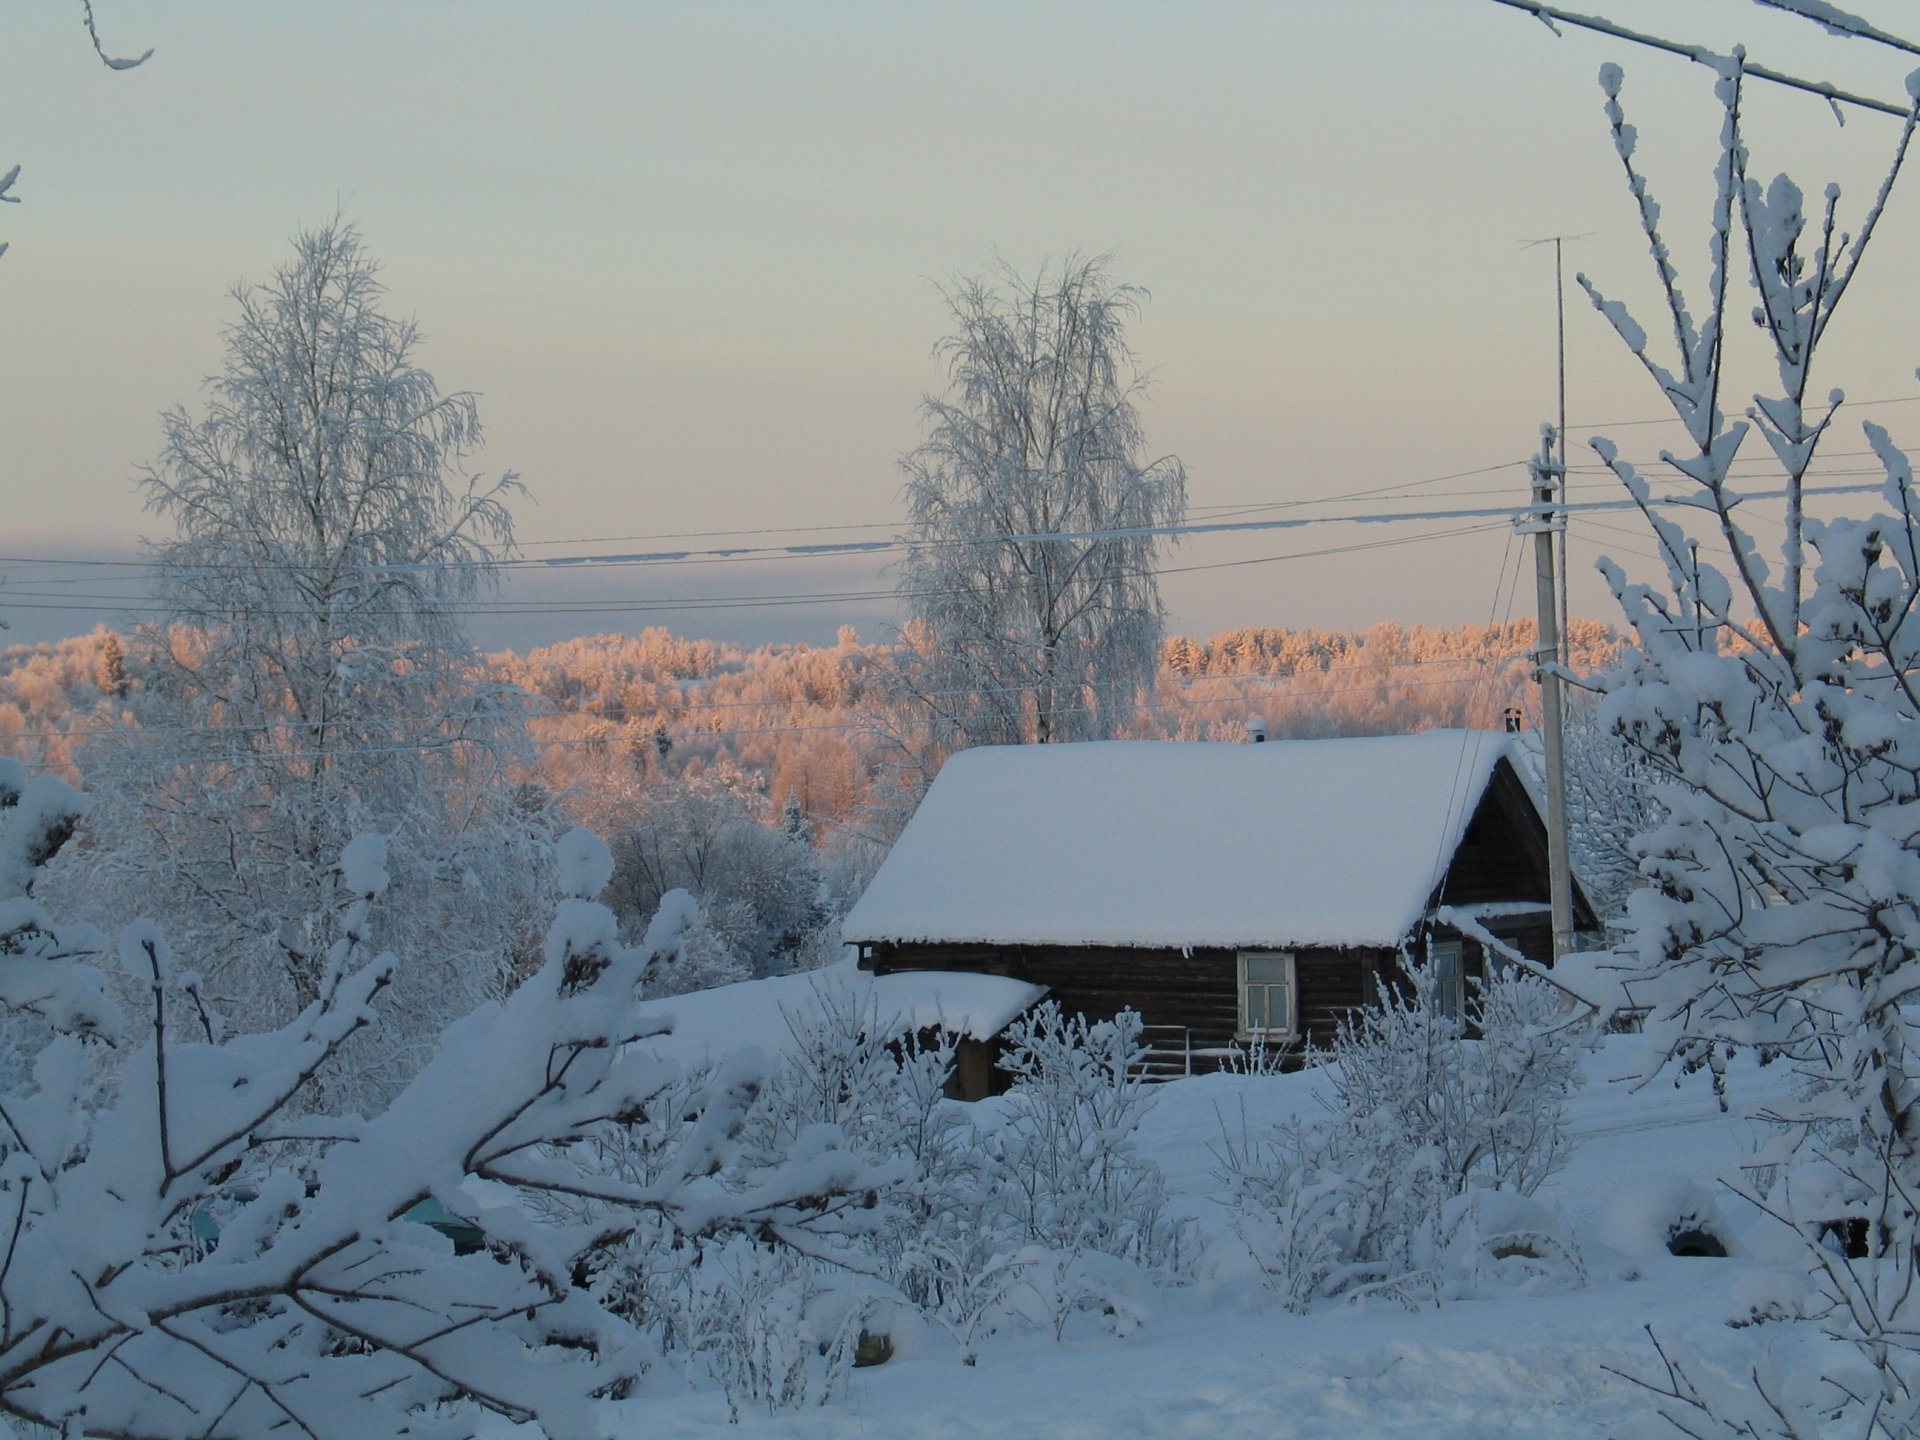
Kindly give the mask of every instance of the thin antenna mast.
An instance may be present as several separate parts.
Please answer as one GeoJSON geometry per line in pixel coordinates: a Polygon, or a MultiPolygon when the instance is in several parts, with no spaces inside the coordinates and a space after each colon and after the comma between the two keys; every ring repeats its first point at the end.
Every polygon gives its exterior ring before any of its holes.
{"type": "MultiPolygon", "coordinates": [[[[1563,242],[1588,238],[1596,232],[1584,232],[1577,235],[1556,235],[1522,242],[1523,249],[1551,243],[1554,247],[1557,338],[1558,423],[1555,430],[1558,470],[1563,488],[1568,473],[1566,389],[1567,383],[1563,258],[1563,242]]],[[[1570,664],[1570,645],[1566,621],[1570,615],[1567,589],[1568,559],[1566,552],[1567,533],[1564,523],[1552,541],[1557,552],[1555,567],[1558,587],[1557,612],[1560,621],[1556,658],[1562,666],[1570,664]]]]}

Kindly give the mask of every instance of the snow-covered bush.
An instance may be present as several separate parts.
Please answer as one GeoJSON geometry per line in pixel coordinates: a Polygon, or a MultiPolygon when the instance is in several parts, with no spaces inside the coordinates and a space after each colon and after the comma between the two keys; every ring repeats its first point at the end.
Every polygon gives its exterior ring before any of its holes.
{"type": "Polygon", "coordinates": [[[1241,1237],[1287,1308],[1302,1311],[1318,1298],[1381,1286],[1438,1297],[1448,1285],[1447,1260],[1469,1226],[1476,1236],[1484,1208],[1458,1202],[1481,1191],[1530,1196],[1565,1157],[1564,1101],[1578,1078],[1578,1033],[1568,1026],[1552,991],[1540,981],[1510,972],[1471,987],[1465,1015],[1451,1013],[1430,965],[1409,965],[1404,987],[1387,987],[1378,1003],[1341,1022],[1328,1057],[1327,1115],[1267,1136],[1227,1132],[1217,1152],[1241,1237]]]}
{"type": "MultiPolygon", "coordinates": [[[[862,1329],[886,1329],[904,1310],[948,1333],[969,1365],[983,1340],[1007,1326],[1044,1328],[1060,1336],[1075,1315],[1091,1312],[1111,1330],[1136,1323],[1138,1288],[1184,1273],[1190,1247],[1185,1229],[1166,1218],[1164,1178],[1132,1148],[1150,1099],[1138,1072],[1138,1017],[1101,1024],[1064,1020],[1052,1005],[1010,1028],[1014,1092],[981,1106],[947,1097],[955,1050],[951,1035],[916,1033],[859,990],[822,984],[807,1005],[786,1012],[791,1041],[742,1118],[736,1143],[743,1163],[774,1165],[819,1153],[851,1153],[863,1164],[875,1201],[775,1255],[729,1236],[668,1248],[663,1222],[642,1219],[592,1263],[594,1292],[656,1342],[723,1386],[731,1404],[788,1407],[822,1400],[834,1389],[862,1329]]],[[[698,1093],[683,1085],[629,1127],[596,1135],[589,1164],[631,1184],[652,1184],[674,1147],[672,1113],[698,1093]]],[[[571,1202],[583,1222],[614,1213],[609,1206],[571,1202]]]]}
{"type": "MultiPolygon", "coordinates": [[[[0,756],[0,1008],[9,1017],[31,1016],[38,1025],[69,1034],[113,1033],[123,1021],[98,970],[74,962],[103,948],[102,939],[90,927],[60,927],[30,893],[44,866],[70,839],[85,808],[81,797],[63,781],[46,775],[30,779],[19,762],[0,756]]],[[[11,1065],[4,1078],[12,1082],[11,1065]]]]}
{"type": "MultiPolygon", "coordinates": [[[[810,1241],[804,1255],[746,1243],[731,1235],[666,1247],[661,1222],[637,1222],[631,1235],[596,1261],[593,1286],[660,1346],[720,1382],[734,1408],[750,1403],[775,1409],[822,1401],[833,1391],[866,1319],[888,1303],[934,1313],[955,1299],[931,1278],[926,1255],[976,1216],[983,1189],[962,1145],[964,1108],[943,1094],[954,1054],[948,1039],[922,1045],[912,1034],[890,1039],[895,1028],[852,992],[821,986],[810,1004],[787,1013],[792,1039],[746,1113],[737,1139],[741,1156],[752,1165],[777,1165],[786,1157],[844,1147],[865,1161],[876,1187],[873,1205],[810,1241]]],[[[654,1183],[703,1087],[689,1079],[632,1122],[594,1136],[590,1167],[638,1184],[654,1183]]],[[[613,1213],[611,1206],[575,1206],[594,1215],[613,1213]]]]}
{"type": "Polygon", "coordinates": [[[694,1347],[719,1381],[736,1424],[745,1405],[763,1406],[770,1412],[825,1404],[846,1381],[871,1297],[857,1298],[850,1304],[828,1304],[846,1291],[845,1276],[826,1272],[786,1247],[764,1245],[739,1236],[706,1248],[696,1289],[694,1347]]]}
{"type": "Polygon", "coordinates": [[[1671,1172],[1645,1172],[1623,1176],[1607,1198],[1593,1232],[1598,1241],[1629,1256],[1644,1257],[1666,1254],[1708,1255],[1733,1253],[1732,1231],[1715,1195],[1698,1183],[1671,1172]]]}
{"type": "Polygon", "coordinates": [[[867,1299],[902,1301],[951,1335],[968,1365],[974,1363],[978,1344],[1009,1319],[1008,1292],[1027,1267],[1015,1254],[1025,1243],[1007,1232],[1000,1201],[1000,1174],[976,1127],[974,1109],[945,1095],[955,1056],[952,1036],[900,1033],[897,1024],[848,992],[821,988],[811,1008],[786,1015],[793,1041],[752,1119],[748,1139],[771,1154],[783,1153],[820,1125],[836,1127],[856,1151],[886,1173],[890,1181],[856,1252],[836,1258],[877,1282],[867,1299]]]}
{"type": "Polygon", "coordinates": [[[1178,1266],[1184,1237],[1165,1215],[1165,1181],[1157,1166],[1137,1153],[1134,1136],[1153,1100],[1142,1067],[1141,1018],[1128,1009],[1110,1021],[1090,1022],[1084,1015],[1064,1016],[1057,1002],[1047,1001],[1008,1025],[1002,1067],[1016,1078],[1007,1100],[1005,1121],[989,1138],[1004,1188],[1001,1203],[1018,1234],[1053,1251],[1074,1254],[1092,1251],[1133,1261],[1152,1270],[1178,1266]]]}
{"type": "MultiPolygon", "coordinates": [[[[580,892],[604,880],[604,852],[577,840],[560,866],[576,892],[560,903],[538,972],[503,1001],[484,1006],[448,1029],[436,1054],[383,1110],[365,1117],[308,1111],[315,1075],[348,1037],[370,1022],[397,962],[370,944],[370,914],[386,875],[384,845],[369,835],[347,847],[340,881],[357,891],[308,1007],[280,1030],[221,1039],[194,980],[152,924],[129,924],[118,937],[119,961],[149,994],[146,1035],[134,1034],[99,1006],[46,1004],[47,994],[97,995],[98,976],[54,987],[0,989],[7,1006],[36,1005],[58,1028],[35,1058],[31,1080],[0,1107],[0,1206],[7,1237],[0,1258],[0,1414],[74,1434],[251,1437],[288,1427],[316,1438],[469,1434],[474,1405],[567,1437],[598,1434],[589,1399],[633,1384],[655,1354],[649,1337],[577,1280],[646,1218],[684,1236],[748,1233],[769,1244],[832,1228],[872,1204],[871,1167],[823,1138],[801,1154],[749,1158],[738,1144],[761,1081],[744,1063],[713,1078],[643,1179],[595,1173],[573,1163],[574,1140],[640,1116],[673,1091],[677,1072],[644,1043],[665,1026],[639,1017],[632,1000],[646,967],[671,940],[669,923],[631,949],[618,944],[613,914],[580,892]],[[428,1200],[478,1232],[484,1247],[467,1255],[407,1213],[428,1200]],[[115,1038],[123,1053],[97,1104],[88,1101],[88,1036],[115,1038]],[[531,1202],[554,1195],[595,1202],[601,1213],[579,1218],[531,1202]],[[195,1222],[219,1213],[217,1244],[196,1242],[195,1222]],[[179,1039],[174,1013],[183,1007],[205,1039],[179,1039]]],[[[15,813],[7,823],[5,859],[34,861],[62,797],[16,785],[15,813]]],[[[57,963],[86,978],[88,969],[30,939],[3,959],[7,979],[57,963]]]]}
{"type": "Polygon", "coordinates": [[[1387,985],[1377,1003],[1342,1021],[1332,1044],[1334,1113],[1361,1150],[1383,1160],[1394,1175],[1406,1178],[1401,1192],[1415,1208],[1432,1212],[1442,1200],[1476,1186],[1531,1195],[1565,1157],[1564,1108],[1566,1095],[1578,1079],[1578,1032],[1567,1023],[1554,992],[1540,980],[1512,972],[1470,984],[1465,1013],[1450,1013],[1438,976],[1429,964],[1408,965],[1404,985],[1387,985]]]}
{"type": "Polygon", "coordinates": [[[648,981],[649,997],[665,997],[709,989],[753,978],[752,964],[740,952],[734,939],[751,926],[751,915],[739,901],[700,902],[683,890],[671,890],[662,897],[658,907],[684,909],[687,921],[670,953],[664,955],[648,981]]]}

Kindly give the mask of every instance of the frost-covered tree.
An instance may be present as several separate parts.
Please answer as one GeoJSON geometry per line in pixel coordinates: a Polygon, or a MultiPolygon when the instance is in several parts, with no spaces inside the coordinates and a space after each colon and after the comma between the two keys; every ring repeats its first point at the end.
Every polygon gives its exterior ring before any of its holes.
{"type": "MultiPolygon", "coordinates": [[[[103,977],[57,945],[41,914],[0,946],[0,1007],[33,1006],[51,1026],[26,1084],[9,1088],[0,1120],[0,1429],[19,1420],[73,1436],[230,1439],[284,1433],[320,1440],[472,1435],[484,1409],[560,1437],[600,1434],[594,1398],[627,1391],[652,1365],[656,1342],[587,1282],[600,1258],[644,1235],[661,1245],[740,1233],[771,1249],[832,1231],[873,1207],[873,1170],[820,1128],[801,1154],[748,1154],[740,1137],[763,1084],[751,1062],[735,1062],[692,1087],[645,1043],[669,1025],[639,1017],[634,1001],[645,970],[672,939],[671,915],[634,949],[619,944],[613,914],[592,900],[612,870],[606,847],[579,830],[561,840],[557,867],[564,893],[535,974],[503,1001],[486,1005],[449,1028],[432,1060],[385,1106],[362,1116],[314,1113],[311,1088],[330,1057],[387,1002],[398,960],[373,948],[369,919],[388,879],[385,846],[374,834],[353,838],[338,861],[351,902],[314,999],[284,1027],[221,1039],[195,973],[148,921],[120,929],[118,961],[151,996],[147,1020],[131,1027],[102,1005],[103,977]],[[594,1164],[594,1140],[645,1124],[657,1132],[646,1173],[616,1174],[594,1164]],[[430,1201],[472,1229],[483,1243],[468,1254],[408,1214],[430,1201]],[[85,1063],[96,1036],[117,1042],[123,1061],[100,1091],[85,1063]]],[[[36,862],[70,826],[72,793],[36,781],[0,811],[0,903],[17,920],[36,862]]]]}
{"type": "MultiPolygon", "coordinates": [[[[1595,969],[1594,999],[1644,1011],[1650,1065],[1711,1063],[1730,1046],[1754,1046],[1796,1068],[1805,1083],[1794,1102],[1768,1114],[1778,1139],[1753,1174],[1748,1197],[1805,1236],[1837,1221],[1865,1242],[1855,1258],[1808,1240],[1806,1260],[1821,1281],[1827,1330],[1854,1343],[1871,1366],[1872,1385],[1840,1384],[1804,1405],[1758,1384],[1734,1415],[1680,1363],[1654,1382],[1664,1412],[1687,1435],[1813,1435],[1838,1418],[1851,1436],[1911,1436],[1920,1420],[1920,1039],[1910,1001],[1920,982],[1920,663],[1920,512],[1909,462],[1878,425],[1863,427],[1886,475],[1883,513],[1863,519],[1819,520],[1807,514],[1808,477],[1845,398],[1813,388],[1814,358],[1881,219],[1916,125],[1910,108],[1879,191],[1850,235],[1843,227],[1838,186],[1828,186],[1814,206],[1788,177],[1754,174],[1743,123],[1750,74],[1739,51],[1713,60],[1722,118],[1709,211],[1709,265],[1699,319],[1689,304],[1636,156],[1617,66],[1602,69],[1606,115],[1653,258],[1674,350],[1662,361],[1629,309],[1581,276],[1587,294],[1650,374],[1689,438],[1661,463],[1707,523],[1693,536],[1658,511],[1648,480],[1604,438],[1591,443],[1640,507],[1667,565],[1664,585],[1637,584],[1611,564],[1604,569],[1640,647],[1610,684],[1603,715],[1656,779],[1665,820],[1640,842],[1644,885],[1629,902],[1630,953],[1595,969]],[[1779,383],[1734,418],[1726,414],[1724,343],[1743,312],[1771,354],[1779,383]],[[1785,498],[1772,504],[1734,470],[1756,431],[1777,467],[1761,484],[1785,498]],[[1769,558],[1753,523],[1764,514],[1779,525],[1769,558]],[[1735,297],[1741,277],[1752,292],[1750,312],[1735,297]]],[[[1782,4],[1832,29],[1865,36],[1862,22],[1828,5],[1782,4]]]]}
{"type": "Polygon", "coordinates": [[[170,624],[147,634],[149,680],[138,729],[109,732],[81,758],[93,800],[90,845],[76,851],[61,890],[74,914],[155,916],[200,968],[211,997],[244,1026],[281,1023],[315,1001],[352,898],[339,889],[336,855],[353,833],[376,829],[388,837],[398,904],[386,938],[409,961],[397,978],[407,1022],[359,1043],[357,1062],[374,1085],[390,1085],[416,1063],[438,1025],[500,990],[534,937],[542,818],[516,810],[506,770],[524,757],[524,721],[514,692],[491,682],[462,625],[463,604],[490,587],[495,559],[511,545],[513,476],[480,482],[466,468],[482,436],[473,395],[443,392],[417,361],[418,328],[387,313],[376,267],[354,228],[337,220],[296,236],[293,255],[266,284],[237,288],[223,371],[208,381],[204,413],[168,412],[162,455],[141,477],[147,505],[178,532],[150,547],[170,624]]]}
{"type": "Polygon", "coordinates": [[[1109,737],[1128,718],[1139,690],[1153,683],[1163,616],[1154,565],[1163,537],[1139,532],[1180,523],[1185,513],[1185,472],[1177,458],[1148,459],[1137,407],[1145,386],[1124,334],[1145,293],[1111,279],[1105,259],[1070,256],[1026,277],[1005,264],[984,278],[959,279],[944,292],[955,329],[936,347],[951,379],[950,393],[925,400],[926,439],[903,459],[910,523],[900,589],[912,619],[903,678],[915,712],[931,726],[936,747],[995,742],[1044,742],[1109,737]]]}

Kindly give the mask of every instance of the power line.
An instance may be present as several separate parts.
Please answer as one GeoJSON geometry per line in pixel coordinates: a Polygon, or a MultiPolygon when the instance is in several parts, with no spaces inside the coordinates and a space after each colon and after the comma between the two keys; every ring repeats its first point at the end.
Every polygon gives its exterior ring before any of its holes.
{"type": "MultiPolygon", "coordinates": [[[[904,548],[897,539],[816,545],[711,547],[701,551],[672,551],[640,556],[605,556],[517,557],[491,563],[497,568],[545,568],[622,563],[675,564],[749,560],[819,558],[847,554],[892,552],[904,548]]],[[[1224,503],[1192,509],[1218,519],[1343,502],[1392,499],[1400,493],[1450,481],[1524,467],[1525,461],[1516,459],[1409,481],[1398,481],[1326,495],[1284,501],[1224,503]]],[[[521,542],[521,548],[550,548],[564,545],[634,543],[687,539],[845,533],[850,531],[901,530],[904,521],[876,521],[835,524],[572,537],[521,542]]],[[[0,555],[0,563],[34,567],[54,566],[152,571],[164,568],[158,561],[79,557],[0,555]]],[[[1681,423],[1672,416],[1569,425],[1569,429],[1608,429],[1681,423]]],[[[948,544],[1085,538],[1089,534],[1133,535],[1134,532],[1076,532],[1057,536],[990,537],[974,542],[955,540],[948,544]]],[[[1920,394],[1843,402],[1850,409],[1920,402],[1920,394]]],[[[1337,516],[1310,518],[1299,523],[1344,523],[1393,517],[1337,516]]],[[[1185,527],[1167,527],[1156,534],[1207,533],[1205,521],[1185,527]]],[[[1874,452],[1859,450],[1836,453],[1827,458],[1864,457],[1874,452]]],[[[1603,474],[1603,466],[1570,466],[1576,472],[1603,474]]],[[[1736,463],[1766,464],[1768,456],[1741,457],[1736,463]]],[[[203,565],[199,569],[262,567],[231,562],[223,566],[203,565]]],[[[1637,468],[1652,469],[1661,462],[1656,459],[1633,461],[1637,468]]]]}
{"type": "MultiPolygon", "coordinates": [[[[670,597],[658,600],[609,601],[595,604],[570,601],[520,603],[454,602],[446,607],[452,612],[485,618],[542,615],[574,615],[778,607],[869,602],[898,598],[896,589],[828,592],[788,592],[770,595],[735,597],[670,597]]],[[[1504,528],[1503,523],[1469,525],[1418,534],[1227,561],[1153,568],[1139,573],[1153,577],[1325,557],[1419,543],[1504,528]]],[[[30,600],[9,605],[20,610],[93,611],[100,605],[72,603],[86,597],[69,595],[66,601],[30,600]]],[[[219,618],[234,616],[249,618],[300,617],[309,611],[256,606],[221,612],[219,618]]],[[[125,604],[122,597],[101,597],[129,613],[161,615],[172,612],[153,604],[125,604]]],[[[376,618],[404,612],[367,607],[351,611],[347,619],[376,618]]],[[[945,591],[933,595],[953,595],[961,592],[945,591]]]]}
{"type": "MultiPolygon", "coordinates": [[[[695,563],[726,563],[752,554],[788,558],[903,551],[924,545],[929,547],[1031,545],[1216,534],[1243,534],[1334,524],[1386,524],[1522,518],[1527,515],[1637,509],[1638,503],[1630,498],[1607,501],[1550,501],[1467,508],[1271,518],[976,536],[924,542],[866,542],[798,547],[729,547],[714,550],[577,556],[550,560],[508,560],[490,564],[394,564],[365,567],[379,574],[426,573],[467,568],[563,570],[671,566],[695,563]]],[[[212,574],[274,571],[280,568],[251,562],[203,562],[186,573],[212,574]]],[[[1799,487],[1802,496],[1877,493],[1879,485],[1820,485],[1799,487]]],[[[150,566],[150,562],[75,559],[59,563],[128,568],[150,566]]],[[[1751,501],[1787,498],[1786,489],[1747,492],[1742,498],[1751,501]]],[[[1686,497],[1653,497],[1652,504],[1663,506],[1690,505],[1686,497]]],[[[36,563],[29,557],[0,555],[0,563],[36,563]]]]}

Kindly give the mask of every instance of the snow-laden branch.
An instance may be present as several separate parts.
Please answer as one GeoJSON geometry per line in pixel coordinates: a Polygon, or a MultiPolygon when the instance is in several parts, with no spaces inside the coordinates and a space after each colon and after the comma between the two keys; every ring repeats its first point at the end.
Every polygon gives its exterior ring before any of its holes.
{"type": "Polygon", "coordinates": [[[619,944],[613,914],[591,900],[612,872],[605,846],[580,832],[564,841],[558,863],[567,889],[536,973],[504,1001],[483,1007],[447,1030],[433,1059],[378,1114],[301,1119],[320,1070],[373,1015],[395,962],[371,949],[369,915],[387,880],[384,844],[362,835],[341,858],[342,881],[357,893],[317,998],[286,1027],[211,1043],[181,1040],[168,1022],[167,999],[184,981],[152,926],[127,927],[119,950],[152,993],[151,1035],[110,1074],[90,1067],[79,1035],[55,1035],[41,1049],[26,1093],[7,1096],[0,1159],[0,1414],[90,1435],[247,1437],[285,1426],[316,1437],[468,1434],[474,1404],[565,1437],[598,1434],[589,1398],[632,1384],[651,1363],[652,1342],[583,1287],[590,1260],[650,1214],[671,1233],[801,1237],[873,1202],[874,1168],[829,1141],[794,1156],[745,1155],[741,1135],[762,1083],[754,1062],[740,1061],[713,1079],[668,1133],[663,1164],[643,1182],[583,1169],[581,1140],[639,1119],[679,1078],[645,1043],[665,1027],[637,1016],[634,999],[646,969],[675,942],[683,910],[674,907],[635,948],[619,944]],[[462,1251],[409,1215],[428,1202],[471,1228],[479,1248],[462,1251]],[[601,1208],[591,1222],[535,1200],[586,1195],[601,1208]]]}
{"type": "MultiPolygon", "coordinates": [[[[1688,429],[1694,453],[1662,455],[1714,532],[1698,541],[1654,508],[1647,482],[1602,438],[1592,442],[1649,523],[1666,565],[1666,587],[1631,583],[1617,567],[1604,567],[1639,645],[1608,685],[1602,717],[1655,781],[1656,821],[1635,843],[1642,887],[1629,899],[1624,952],[1587,961],[1570,980],[1590,1000],[1639,1013],[1647,1040],[1643,1079],[1675,1064],[1722,1071],[1731,1050],[1754,1046],[1802,1077],[1794,1100],[1755,1117],[1777,1139],[1755,1162],[1748,1198],[1803,1239],[1823,1296],[1825,1326],[1865,1360],[1870,1386],[1721,1386],[1656,1340],[1663,1373],[1639,1378],[1684,1434],[1826,1434],[1835,1420],[1862,1437],[1907,1436],[1920,1413],[1920,1210],[1920,1045],[1912,1009],[1920,984],[1920,628],[1920,515],[1909,460],[1876,425],[1866,433],[1886,475],[1883,514],[1821,521],[1805,514],[1806,477],[1845,397],[1835,388],[1810,415],[1815,359],[1883,216],[1909,150],[1920,99],[1900,112],[1905,123],[1856,237],[1841,229],[1839,188],[1829,186],[1811,218],[1801,188],[1782,175],[1764,184],[1750,172],[1738,80],[1760,73],[1737,54],[1718,70],[1723,117],[1712,209],[1709,308],[1693,344],[1677,318],[1681,362],[1673,374],[1644,359],[1645,339],[1624,309],[1587,290],[1649,370],[1688,429]],[[1745,243],[1754,328],[1773,352],[1780,390],[1756,396],[1745,421],[1726,422],[1717,405],[1734,240],[1745,243]],[[1749,424],[1762,432],[1783,475],[1778,562],[1769,564],[1750,524],[1762,492],[1735,488],[1731,465],[1749,424]],[[1856,1253],[1837,1254],[1812,1237],[1838,1228],[1856,1253]]],[[[1618,106],[1619,73],[1603,75],[1607,114],[1662,287],[1679,294],[1655,209],[1631,163],[1631,133],[1618,106]]],[[[1871,26],[1816,0],[1783,0],[1775,7],[1881,44],[1871,26]]]]}
{"type": "MultiPolygon", "coordinates": [[[[1682,57],[1718,71],[1730,57],[1705,45],[1670,40],[1645,31],[1636,30],[1597,15],[1572,11],[1537,0],[1493,0],[1499,4],[1531,14],[1558,34],[1557,26],[1563,24],[1592,31],[1682,57]]],[[[1746,71],[1750,76],[1817,96],[1835,105],[1842,103],[1898,117],[1905,116],[1905,107],[1839,88],[1830,82],[1805,80],[1760,64],[1748,63],[1746,71]]],[[[1812,19],[1817,0],[1793,0],[1777,7],[1791,9],[1812,19]]],[[[1863,30],[1850,32],[1876,39],[1863,30]]],[[[1908,42],[1899,42],[1898,48],[1908,48],[1908,42]]],[[[1758,0],[1765,5],[1777,0],[1758,0]]]]}

